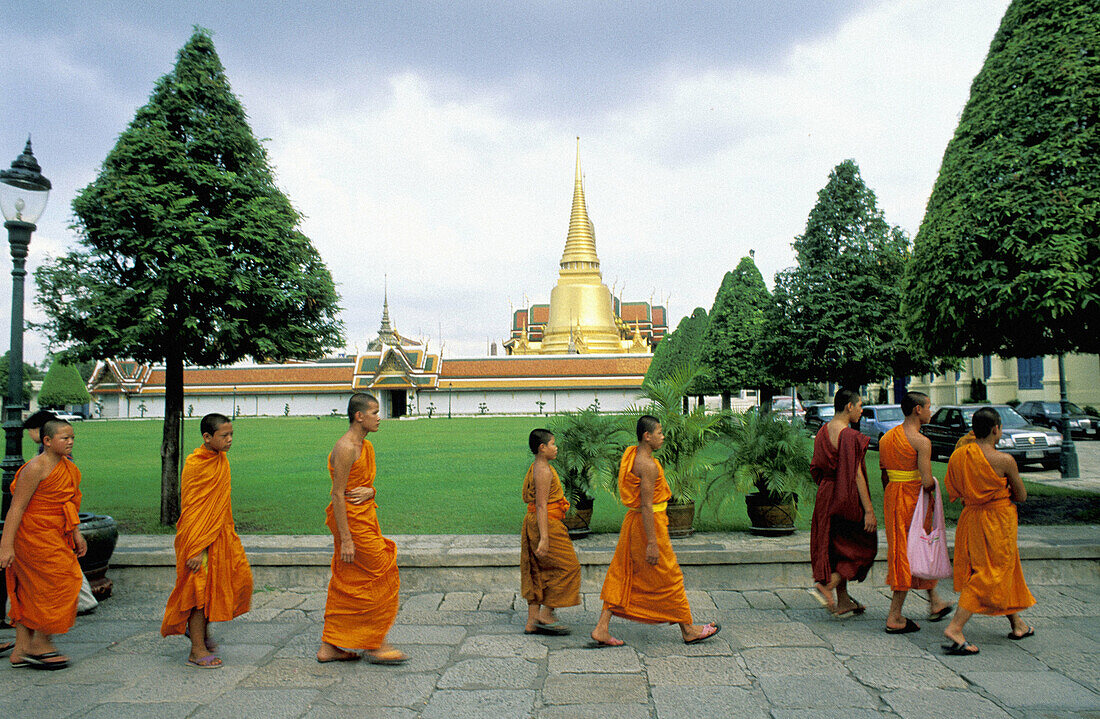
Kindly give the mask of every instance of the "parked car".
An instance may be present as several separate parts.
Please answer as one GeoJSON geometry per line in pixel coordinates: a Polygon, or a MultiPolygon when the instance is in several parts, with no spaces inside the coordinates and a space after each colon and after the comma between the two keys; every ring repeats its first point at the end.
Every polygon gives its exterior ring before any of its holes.
{"type": "Polygon", "coordinates": [[[84,421],[84,416],[79,413],[73,413],[54,411],[55,416],[59,419],[69,422],[80,421],[84,421]]]}
{"type": "MultiPolygon", "coordinates": [[[[1052,428],[1061,433],[1063,432],[1061,417],[1061,407],[1059,402],[1027,401],[1018,406],[1016,410],[1019,414],[1033,424],[1052,428]]],[[[1082,409],[1070,401],[1067,405],[1068,422],[1071,433],[1075,436],[1097,439],[1100,432],[1100,421],[1087,415],[1082,409]]]]}
{"type": "Polygon", "coordinates": [[[878,448],[879,441],[883,434],[903,422],[904,417],[899,404],[878,404],[874,405],[864,405],[859,429],[862,433],[870,438],[870,446],[874,449],[878,448]]]}
{"type": "Polygon", "coordinates": [[[804,425],[806,430],[814,437],[822,426],[833,418],[835,412],[833,404],[819,403],[805,406],[804,425]]]}
{"type": "MultiPolygon", "coordinates": [[[[780,395],[772,397],[772,411],[786,421],[791,421],[792,417],[792,397],[788,395],[780,395]]],[[[803,421],[805,417],[805,411],[801,403],[796,398],[794,401],[794,418],[798,421],[803,421]]]]}
{"type": "Polygon", "coordinates": [[[931,439],[933,458],[950,455],[959,439],[970,430],[974,413],[982,407],[992,407],[1001,415],[1003,435],[996,448],[1012,455],[1020,466],[1029,463],[1038,463],[1049,470],[1060,466],[1062,436],[1049,429],[1030,424],[1012,408],[1006,405],[969,405],[941,406],[933,415],[930,423],[921,428],[921,432],[931,439]]]}

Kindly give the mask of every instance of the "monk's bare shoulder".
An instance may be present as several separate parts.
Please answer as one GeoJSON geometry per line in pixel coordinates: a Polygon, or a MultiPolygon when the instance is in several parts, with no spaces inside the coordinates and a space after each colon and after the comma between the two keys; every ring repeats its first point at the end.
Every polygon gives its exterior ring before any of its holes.
{"type": "Polygon", "coordinates": [[[1012,471],[1017,469],[1016,460],[1010,455],[1001,451],[993,450],[987,457],[990,461],[991,465],[998,475],[1003,476],[1008,476],[1012,471]]]}
{"type": "Polygon", "coordinates": [[[351,438],[347,436],[342,436],[336,443],[331,453],[331,458],[334,464],[342,462],[349,464],[358,458],[362,448],[361,443],[357,443],[351,438]]]}
{"type": "Polygon", "coordinates": [[[57,462],[50,463],[50,457],[46,454],[39,454],[27,462],[20,473],[20,479],[24,482],[37,484],[47,477],[53,470],[57,462]]]}
{"type": "Polygon", "coordinates": [[[549,481],[552,476],[551,470],[549,465],[541,465],[536,462],[533,467],[533,478],[537,481],[549,481]]]}
{"type": "Polygon", "coordinates": [[[645,479],[651,479],[655,480],[658,474],[656,462],[651,457],[636,455],[633,470],[638,477],[645,479]]]}
{"type": "Polygon", "coordinates": [[[914,449],[919,452],[924,451],[931,452],[931,442],[929,438],[920,432],[911,433],[906,435],[914,449]]]}

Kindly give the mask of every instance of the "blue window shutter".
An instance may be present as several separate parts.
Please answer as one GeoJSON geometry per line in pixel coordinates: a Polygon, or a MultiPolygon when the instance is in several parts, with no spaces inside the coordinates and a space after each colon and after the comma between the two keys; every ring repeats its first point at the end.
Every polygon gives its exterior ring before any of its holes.
{"type": "Polygon", "coordinates": [[[1018,369],[1018,389],[1042,389],[1043,370],[1042,357],[1020,358],[1017,359],[1018,369]]]}
{"type": "Polygon", "coordinates": [[[991,376],[991,355],[985,355],[982,360],[983,372],[983,379],[988,380],[991,376]]]}

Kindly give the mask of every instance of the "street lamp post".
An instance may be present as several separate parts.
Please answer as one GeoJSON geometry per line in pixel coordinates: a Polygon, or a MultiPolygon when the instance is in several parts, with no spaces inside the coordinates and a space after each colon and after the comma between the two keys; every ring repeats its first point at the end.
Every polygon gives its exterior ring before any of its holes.
{"type": "Polygon", "coordinates": [[[6,449],[2,467],[2,516],[6,516],[11,500],[10,486],[16,472],[23,462],[22,447],[23,377],[24,286],[26,273],[25,264],[32,232],[37,228],[35,224],[45,207],[52,184],[40,172],[41,168],[34,157],[29,137],[24,150],[12,163],[10,169],[0,171],[0,210],[4,216],[13,263],[12,277],[11,340],[9,356],[9,384],[3,422],[6,438],[6,449]]]}
{"type": "MultiPolygon", "coordinates": [[[[12,278],[11,337],[9,356],[9,385],[3,415],[6,446],[0,483],[0,520],[6,517],[11,503],[11,484],[15,474],[23,462],[22,448],[24,292],[25,264],[32,232],[37,228],[35,224],[45,207],[52,184],[40,174],[41,169],[33,155],[29,136],[24,151],[12,164],[10,169],[0,171],[0,211],[4,216],[13,263],[12,278]]],[[[0,608],[7,596],[5,573],[0,572],[0,608]]],[[[0,625],[5,619],[0,611],[0,625]]]]}

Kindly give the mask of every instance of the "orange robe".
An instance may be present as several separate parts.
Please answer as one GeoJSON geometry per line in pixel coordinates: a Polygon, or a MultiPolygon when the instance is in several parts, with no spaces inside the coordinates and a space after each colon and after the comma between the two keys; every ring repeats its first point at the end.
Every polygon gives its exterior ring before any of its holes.
{"type": "Polygon", "coordinates": [[[968,444],[975,442],[977,440],[972,429],[971,431],[961,437],[957,442],[955,446],[955,451],[962,447],[968,444]]]}
{"type": "Polygon", "coordinates": [[[201,608],[207,620],[213,622],[227,621],[249,611],[253,586],[251,569],[235,527],[232,513],[230,467],[226,453],[198,447],[186,459],[181,480],[181,514],[176,526],[175,548],[177,579],[166,605],[161,628],[162,636],[184,634],[192,608],[201,608]],[[203,555],[202,566],[192,573],[185,562],[199,554],[203,555]]]}
{"type": "Polygon", "coordinates": [[[864,531],[864,514],[857,487],[857,473],[860,469],[866,479],[865,453],[870,440],[864,435],[848,427],[843,428],[838,438],[838,447],[833,447],[829,439],[828,426],[824,424],[816,435],[810,475],[818,487],[811,522],[810,553],[814,581],[825,584],[830,581],[832,572],[836,572],[845,580],[863,581],[872,567],[877,551],[877,533],[864,531]]]}
{"type": "MultiPolygon", "coordinates": [[[[82,497],[79,488],[81,473],[69,458],[61,458],[50,474],[39,483],[25,511],[15,536],[13,562],[6,571],[7,586],[11,620],[28,628],[52,635],[67,632],[74,624],[83,576],[74,549],[73,531],[79,523],[78,513],[82,497]]],[[[11,484],[14,491],[25,465],[18,470],[11,484]]]]}
{"type": "Polygon", "coordinates": [[[888,546],[888,557],[886,583],[895,591],[906,591],[912,589],[933,589],[938,581],[912,577],[907,551],[908,532],[918,501],[922,495],[922,484],[917,468],[917,454],[907,437],[901,424],[890,430],[881,437],[879,444],[880,467],[890,473],[890,479],[884,491],[884,520],[888,546]]]}
{"type": "Polygon", "coordinates": [[[960,594],[958,606],[975,613],[1000,616],[1016,613],[1033,605],[1035,601],[1024,580],[1017,544],[1017,512],[1005,477],[996,474],[977,443],[971,443],[953,452],[949,460],[945,482],[950,499],[962,498],[964,503],[956,528],[954,554],[954,590],[960,594]]]}
{"type": "Polygon", "coordinates": [[[654,566],[645,561],[647,541],[640,510],[640,477],[632,471],[638,446],[631,446],[625,451],[620,463],[618,478],[620,499],[629,510],[624,517],[616,549],[608,569],[601,595],[605,609],[617,616],[643,623],[691,623],[692,617],[684,587],[683,576],[669,539],[666,506],[671,494],[661,464],[657,462],[658,474],[653,497],[653,515],[660,560],[654,566]]]}
{"type": "MultiPolygon", "coordinates": [[[[358,650],[373,650],[381,647],[398,611],[399,572],[396,561],[396,544],[382,536],[378,522],[376,501],[371,500],[359,505],[345,504],[349,529],[355,546],[355,562],[347,563],[340,558],[341,542],[331,502],[326,509],[326,524],[334,536],[334,553],[331,565],[332,576],[329,583],[322,640],[339,648],[358,650]]],[[[376,473],[374,450],[370,441],[364,439],[360,455],[350,469],[347,488],[372,487],[376,473]]],[[[335,473],[330,453],[328,464],[330,476],[335,473]]]]}
{"type": "Polygon", "coordinates": [[[521,496],[528,506],[521,530],[520,557],[521,593],[528,603],[535,602],[554,608],[580,605],[580,567],[567,529],[561,520],[569,509],[557,472],[550,466],[551,478],[547,505],[548,555],[540,560],[535,554],[540,538],[535,501],[534,463],[525,476],[521,496]]]}

